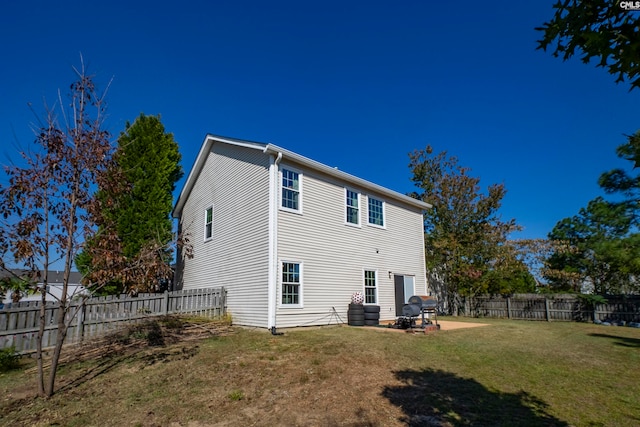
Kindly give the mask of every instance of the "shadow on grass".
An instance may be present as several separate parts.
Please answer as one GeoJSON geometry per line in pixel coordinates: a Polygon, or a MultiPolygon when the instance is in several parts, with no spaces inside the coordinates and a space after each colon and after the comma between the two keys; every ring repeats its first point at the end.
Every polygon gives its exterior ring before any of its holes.
{"type": "Polygon", "coordinates": [[[624,337],[613,335],[607,334],[593,333],[588,336],[606,338],[615,340],[615,344],[622,346],[635,348],[640,346],[640,339],[634,338],[624,337]]]}
{"type": "Polygon", "coordinates": [[[58,391],[66,391],[77,387],[80,385],[93,380],[109,372],[122,365],[136,363],[136,369],[141,370],[148,366],[158,363],[164,363],[185,360],[195,356],[199,351],[199,345],[187,345],[169,349],[161,348],[150,349],[144,347],[131,350],[127,352],[113,353],[102,356],[101,361],[91,368],[81,372],[78,376],[70,380],[60,387],[58,391]]]}
{"type": "Polygon", "coordinates": [[[111,371],[112,370],[122,364],[130,361],[135,360],[140,350],[135,351],[125,355],[107,355],[102,358],[101,361],[91,368],[81,373],[76,377],[66,382],[60,386],[56,393],[67,391],[77,387],[111,371]]]}
{"type": "MultiPolygon", "coordinates": [[[[140,361],[143,365],[150,365],[160,361],[168,361],[177,354],[181,358],[187,358],[193,356],[197,351],[197,345],[195,349],[182,346],[182,349],[175,349],[165,352],[166,342],[161,325],[155,319],[134,325],[104,338],[104,344],[96,350],[89,350],[91,356],[87,358],[96,361],[94,366],[81,372],[78,376],[61,385],[58,391],[70,390],[109,372],[122,364],[140,361]]],[[[67,362],[72,365],[75,361],[67,362]]],[[[82,354],[79,359],[83,359],[82,354]]]]}
{"type": "Polygon", "coordinates": [[[548,404],[524,391],[514,394],[491,391],[473,379],[466,379],[444,371],[427,369],[422,371],[406,370],[395,372],[396,378],[403,382],[401,386],[385,387],[382,394],[393,404],[401,408],[405,414],[401,421],[410,426],[540,426],[568,426],[569,424],[554,417],[547,413],[548,404]]]}

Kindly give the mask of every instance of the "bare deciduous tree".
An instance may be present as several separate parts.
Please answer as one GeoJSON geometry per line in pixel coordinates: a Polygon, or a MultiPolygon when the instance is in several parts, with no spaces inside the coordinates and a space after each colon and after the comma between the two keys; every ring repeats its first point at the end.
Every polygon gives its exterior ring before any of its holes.
{"type": "Polygon", "coordinates": [[[151,240],[143,246],[135,257],[126,257],[123,252],[122,241],[118,233],[117,218],[109,214],[120,195],[130,191],[131,185],[113,156],[115,148],[111,141],[111,135],[104,128],[106,91],[98,94],[92,77],[87,74],[83,63],[80,69],[74,68],[77,80],[71,85],[68,104],[58,95],[58,109],[46,107],[46,117],[36,132],[34,149],[20,152],[24,166],[11,165],[4,168],[9,183],[0,186],[0,269],[14,275],[16,265],[22,269],[22,274],[0,283],[0,287],[20,286],[22,290],[37,291],[41,296],[41,303],[37,350],[38,395],[48,397],[53,394],[58,364],[67,332],[79,306],[72,304],[68,295],[69,277],[78,254],[85,253],[91,261],[83,281],[93,292],[116,280],[137,290],[137,284],[149,284],[161,277],[170,277],[170,269],[167,256],[175,246],[180,246],[185,256],[190,257],[192,252],[187,235],[151,240]],[[56,327],[49,332],[56,334],[48,376],[45,372],[43,338],[47,327],[45,323],[48,271],[54,266],[63,266],[63,283],[58,305],[56,327]],[[100,191],[108,193],[111,197],[102,197],[100,191]]]}
{"type": "Polygon", "coordinates": [[[53,394],[58,363],[69,324],[74,314],[68,296],[69,279],[75,255],[88,235],[95,230],[91,212],[95,207],[94,193],[96,182],[108,166],[112,151],[110,135],[103,127],[105,107],[104,94],[98,94],[92,78],[82,65],[80,69],[74,68],[77,79],[71,86],[67,103],[59,94],[57,109],[47,107],[46,116],[36,134],[35,149],[20,152],[25,166],[10,165],[4,168],[9,180],[8,184],[0,187],[0,213],[3,219],[0,229],[0,267],[7,272],[17,265],[30,272],[32,287],[41,294],[41,304],[39,330],[37,338],[38,391],[41,396],[49,396],[53,394]],[[42,343],[45,330],[45,309],[48,280],[47,273],[54,264],[63,266],[63,280],[55,331],[56,337],[47,379],[45,380],[42,343]]]}

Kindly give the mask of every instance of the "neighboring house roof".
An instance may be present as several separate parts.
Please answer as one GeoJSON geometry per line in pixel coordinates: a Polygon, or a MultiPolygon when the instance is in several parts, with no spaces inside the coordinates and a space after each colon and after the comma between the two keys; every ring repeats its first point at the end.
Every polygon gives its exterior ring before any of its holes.
{"type": "MultiPolygon", "coordinates": [[[[48,283],[51,284],[62,284],[64,272],[55,270],[49,270],[47,275],[48,283]]],[[[81,284],[82,274],[78,272],[70,272],[68,284],[81,284]]],[[[31,274],[31,270],[19,269],[13,269],[11,272],[19,277],[27,276],[31,274]]],[[[0,279],[8,277],[13,277],[11,273],[0,269],[0,279]]],[[[42,271],[41,273],[39,282],[41,282],[44,275],[42,271]]]]}
{"type": "MultiPolygon", "coordinates": [[[[50,270],[47,273],[47,292],[45,298],[48,301],[55,301],[60,299],[63,291],[63,283],[64,271],[50,270]]],[[[81,284],[82,274],[78,272],[70,272],[68,283],[67,294],[69,298],[86,293],[86,288],[81,284]]],[[[13,269],[9,272],[4,270],[0,271],[0,280],[5,278],[18,276],[26,279],[33,275],[32,271],[24,269],[13,269]]],[[[42,297],[37,293],[33,294],[33,290],[21,295],[20,302],[39,301],[42,297]]],[[[11,304],[13,291],[10,288],[5,295],[4,301],[0,298],[0,307],[7,304],[11,304]]],[[[38,284],[43,283],[44,271],[41,271],[38,280],[38,284]]]]}
{"type": "Polygon", "coordinates": [[[430,209],[432,205],[357,177],[290,151],[273,144],[250,141],[208,134],[205,138],[201,148],[173,210],[173,217],[177,219],[189,195],[214,143],[222,143],[260,150],[267,154],[282,155],[282,160],[289,160],[352,184],[421,209],[430,209]]]}

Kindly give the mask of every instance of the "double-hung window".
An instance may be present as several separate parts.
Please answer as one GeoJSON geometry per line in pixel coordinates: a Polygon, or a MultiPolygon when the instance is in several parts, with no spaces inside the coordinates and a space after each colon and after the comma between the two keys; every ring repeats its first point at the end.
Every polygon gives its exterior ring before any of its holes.
{"type": "Polygon", "coordinates": [[[364,270],[364,288],[365,304],[377,304],[377,272],[374,270],[364,270]]]}
{"type": "Polygon", "coordinates": [[[285,209],[300,212],[301,210],[301,174],[295,171],[286,168],[282,168],[281,191],[281,207],[285,209]]]}
{"type": "Polygon", "coordinates": [[[385,226],[384,217],[384,202],[378,199],[372,197],[368,197],[368,224],[383,227],[385,226]]]}
{"type": "Polygon", "coordinates": [[[208,240],[212,238],[213,216],[213,206],[209,206],[205,211],[204,232],[204,240],[208,240]]]}
{"type": "Polygon", "coordinates": [[[360,208],[359,195],[357,192],[347,189],[345,190],[346,198],[346,221],[348,224],[359,225],[359,214],[360,208]]]}
{"type": "Polygon", "coordinates": [[[302,303],[301,292],[302,281],[301,280],[301,264],[296,262],[286,262],[282,262],[282,282],[281,303],[283,306],[296,307],[301,307],[302,303]]]}

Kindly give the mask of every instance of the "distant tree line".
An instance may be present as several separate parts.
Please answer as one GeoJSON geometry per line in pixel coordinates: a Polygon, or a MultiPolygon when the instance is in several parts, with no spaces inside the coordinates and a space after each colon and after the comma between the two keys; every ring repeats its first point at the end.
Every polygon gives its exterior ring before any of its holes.
{"type": "MultiPolygon", "coordinates": [[[[598,182],[604,193],[614,198],[598,197],[591,201],[574,216],[560,220],[548,236],[553,248],[549,257],[545,260],[546,268],[545,276],[551,289],[562,291],[570,290],[578,292],[586,285],[596,294],[637,293],[640,289],[638,282],[640,267],[640,237],[638,233],[638,216],[640,188],[640,177],[632,170],[640,165],[640,132],[627,137],[627,142],[617,148],[618,157],[631,162],[631,171],[618,168],[602,174],[598,182]]],[[[640,87],[640,13],[629,10],[628,2],[593,0],[562,0],[554,4],[555,11],[552,18],[537,29],[542,35],[537,48],[545,50],[550,49],[554,56],[567,60],[579,54],[583,62],[588,63],[595,59],[598,67],[603,67],[616,77],[616,83],[628,82],[631,90],[640,87]]]]}
{"type": "MultiPolygon", "coordinates": [[[[640,238],[638,228],[640,177],[621,168],[604,173],[598,183],[610,199],[599,197],[591,201],[574,216],[560,220],[545,239],[511,240],[510,234],[521,229],[513,219],[503,221],[498,213],[506,190],[504,185],[491,185],[483,192],[479,179],[469,175],[470,169],[459,165],[456,157],[447,157],[446,151],[435,155],[431,146],[410,154],[410,167],[417,190],[411,195],[434,205],[424,214],[426,263],[430,277],[430,287],[443,301],[446,312],[455,313],[460,309],[460,297],[484,294],[508,294],[518,292],[590,291],[599,294],[639,293],[638,279],[640,270],[640,238]]],[[[631,89],[640,87],[640,14],[623,9],[620,3],[597,0],[562,0],[554,4],[554,17],[537,29],[542,35],[537,47],[565,60],[579,54],[585,64],[596,58],[598,66],[605,68],[616,77],[616,82],[629,82],[631,89]]],[[[634,168],[640,166],[640,133],[636,133],[617,149],[618,156],[631,162],[634,168]]]]}
{"type": "Polygon", "coordinates": [[[525,261],[527,253],[525,248],[531,246],[509,240],[510,234],[521,229],[514,219],[503,220],[499,214],[499,209],[506,192],[504,184],[490,185],[484,192],[480,185],[480,179],[470,175],[470,169],[459,165],[456,157],[447,155],[446,151],[435,153],[431,145],[410,154],[410,166],[413,181],[418,190],[410,195],[433,205],[424,214],[424,221],[426,265],[430,275],[429,285],[449,312],[456,313],[461,307],[461,297],[488,294],[507,294],[517,292],[535,292],[536,281],[525,261]]]}
{"type": "MultiPolygon", "coordinates": [[[[586,285],[590,292],[597,294],[619,294],[638,293],[640,289],[640,233],[638,233],[638,221],[640,217],[640,174],[618,168],[602,174],[598,182],[606,194],[616,196],[611,201],[599,196],[591,201],[574,216],[559,221],[548,236],[556,248],[547,260],[548,268],[546,274],[551,289],[558,291],[571,291],[580,292],[586,285]]],[[[640,131],[629,137],[626,143],[618,147],[617,153],[620,158],[633,162],[638,155],[640,131]]]]}

